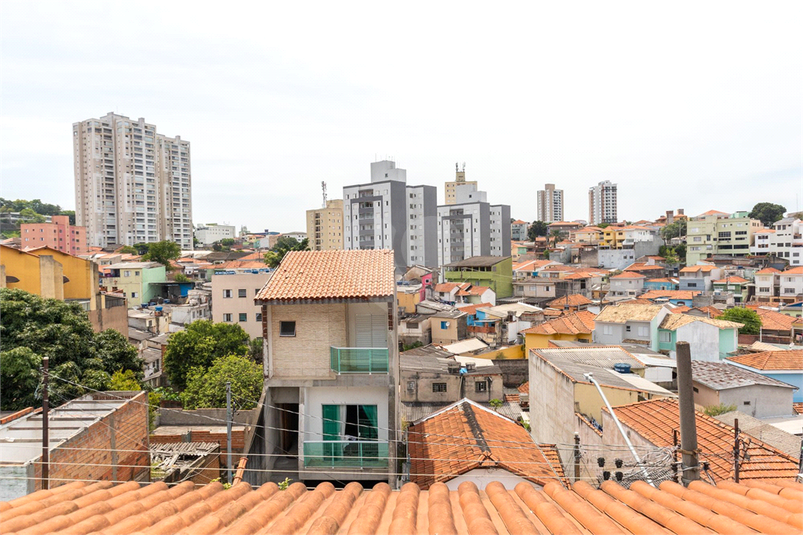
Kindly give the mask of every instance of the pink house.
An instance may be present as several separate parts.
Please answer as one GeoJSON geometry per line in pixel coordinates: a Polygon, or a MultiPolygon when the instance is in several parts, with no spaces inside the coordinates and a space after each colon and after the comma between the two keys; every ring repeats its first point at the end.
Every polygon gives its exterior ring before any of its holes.
{"type": "Polygon", "coordinates": [[[88,250],[87,246],[86,227],[69,225],[69,216],[52,216],[52,223],[22,223],[20,229],[21,249],[36,248],[46,246],[68,254],[75,255],[86,254],[88,250]]]}

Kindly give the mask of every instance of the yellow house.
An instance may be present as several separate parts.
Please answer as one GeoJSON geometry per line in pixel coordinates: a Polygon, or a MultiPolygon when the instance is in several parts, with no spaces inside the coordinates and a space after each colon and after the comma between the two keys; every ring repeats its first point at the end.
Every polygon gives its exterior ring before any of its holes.
{"type": "Polygon", "coordinates": [[[622,248],[625,237],[625,230],[621,227],[608,226],[602,230],[602,237],[599,245],[610,247],[608,248],[617,249],[622,248]]]}
{"type": "Polygon", "coordinates": [[[601,242],[604,230],[594,226],[589,226],[578,230],[573,233],[573,237],[574,241],[580,244],[596,245],[601,242]]]}
{"type": "Polygon", "coordinates": [[[521,332],[525,335],[525,345],[526,355],[531,349],[548,348],[550,340],[562,340],[591,342],[595,324],[594,320],[597,315],[584,310],[575,313],[559,317],[529,328],[521,332]]]}
{"type": "Polygon", "coordinates": [[[64,289],[62,265],[54,259],[53,255],[44,255],[39,256],[6,246],[0,245],[0,287],[17,288],[45,298],[64,299],[64,289]]]}
{"type": "Polygon", "coordinates": [[[98,266],[92,261],[58,251],[49,247],[43,247],[26,251],[39,257],[50,256],[62,266],[63,278],[63,299],[89,301],[89,310],[95,310],[98,305],[98,300],[100,295],[98,266]]]}
{"type": "Polygon", "coordinates": [[[403,309],[405,313],[414,314],[416,311],[416,306],[421,300],[421,291],[416,287],[413,292],[410,288],[398,288],[396,292],[397,302],[397,306],[403,309]]]}

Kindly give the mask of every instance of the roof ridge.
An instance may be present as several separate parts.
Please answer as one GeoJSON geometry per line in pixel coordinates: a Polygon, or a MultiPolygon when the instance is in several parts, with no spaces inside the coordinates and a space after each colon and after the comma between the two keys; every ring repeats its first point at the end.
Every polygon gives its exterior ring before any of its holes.
{"type": "Polygon", "coordinates": [[[473,408],[471,404],[461,403],[461,408],[467,421],[469,428],[474,436],[477,445],[484,454],[490,455],[491,451],[486,441],[481,427],[476,418],[473,408]]]}

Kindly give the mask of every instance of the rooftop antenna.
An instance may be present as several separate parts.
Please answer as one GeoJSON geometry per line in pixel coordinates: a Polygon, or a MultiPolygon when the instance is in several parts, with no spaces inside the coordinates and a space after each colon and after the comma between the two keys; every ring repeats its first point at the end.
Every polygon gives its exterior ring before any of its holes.
{"type": "Polygon", "coordinates": [[[322,196],[323,202],[322,207],[326,209],[327,197],[327,189],[326,182],[322,180],[321,184],[322,190],[322,196]]]}
{"type": "Polygon", "coordinates": [[[465,171],[466,163],[464,162],[463,161],[462,170],[464,173],[465,171]]]}

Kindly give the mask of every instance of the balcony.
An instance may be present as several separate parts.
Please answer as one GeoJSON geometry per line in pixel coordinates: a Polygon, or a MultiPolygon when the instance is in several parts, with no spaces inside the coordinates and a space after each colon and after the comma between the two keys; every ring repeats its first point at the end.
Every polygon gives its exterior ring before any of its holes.
{"type": "Polygon", "coordinates": [[[328,440],[326,441],[305,441],[303,447],[305,468],[374,468],[387,469],[389,446],[388,442],[347,440],[328,440]]]}
{"type": "Polygon", "coordinates": [[[330,347],[330,369],[338,374],[366,373],[371,374],[387,374],[389,370],[389,352],[387,348],[362,348],[330,347]]]}

